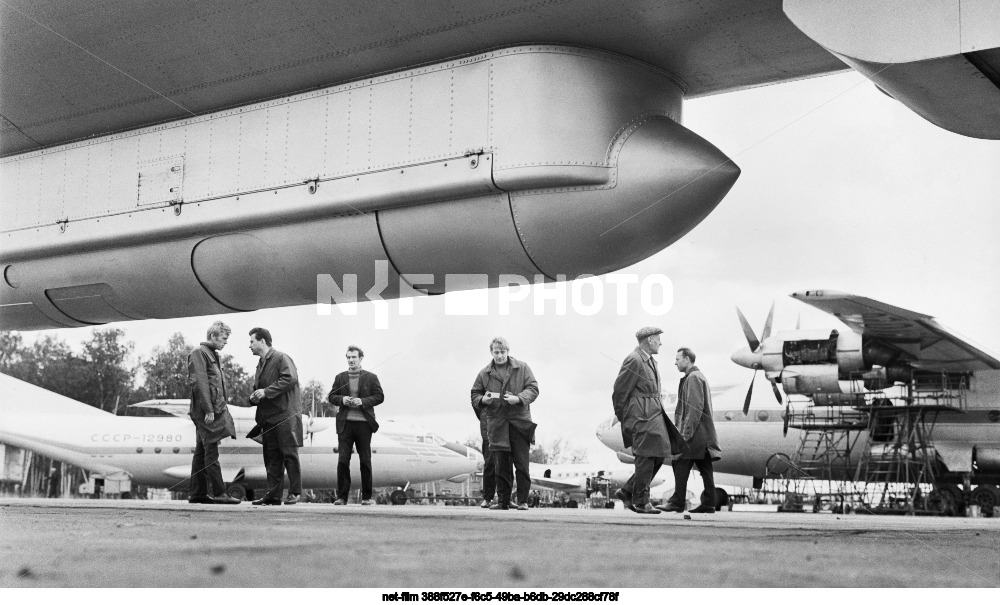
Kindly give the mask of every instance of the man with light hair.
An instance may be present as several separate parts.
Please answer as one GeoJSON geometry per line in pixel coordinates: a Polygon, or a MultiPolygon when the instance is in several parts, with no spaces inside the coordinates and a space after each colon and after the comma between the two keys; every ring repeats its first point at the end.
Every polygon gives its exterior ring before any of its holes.
{"type": "Polygon", "coordinates": [[[189,491],[189,502],[204,504],[237,504],[239,500],[227,495],[219,461],[218,443],[227,437],[236,438],[234,422],[228,408],[228,395],[219,353],[226,345],[232,330],[224,323],[216,320],[207,331],[207,339],[188,355],[188,384],[191,389],[189,414],[196,427],[196,445],[193,457],[189,491]]]}
{"type": "Polygon", "coordinates": [[[530,489],[529,456],[530,447],[533,442],[536,424],[531,421],[530,406],[539,394],[537,382],[528,364],[509,356],[509,343],[502,337],[494,337],[490,343],[492,361],[478,373],[471,391],[471,403],[478,416],[485,415],[487,434],[484,440],[484,457],[488,446],[494,467],[498,503],[490,508],[494,510],[508,510],[511,506],[511,493],[516,475],[517,510],[528,510],[527,498],[530,489]],[[515,472],[511,472],[512,464],[515,472]]]}

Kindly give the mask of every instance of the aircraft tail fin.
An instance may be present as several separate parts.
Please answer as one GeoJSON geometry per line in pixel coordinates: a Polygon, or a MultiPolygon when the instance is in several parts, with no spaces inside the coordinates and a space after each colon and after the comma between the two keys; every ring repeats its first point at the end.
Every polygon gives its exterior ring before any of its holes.
{"type": "Polygon", "coordinates": [[[0,404],[0,412],[9,413],[55,414],[66,415],[110,415],[110,413],[97,408],[4,374],[0,374],[0,390],[3,394],[0,404]]]}

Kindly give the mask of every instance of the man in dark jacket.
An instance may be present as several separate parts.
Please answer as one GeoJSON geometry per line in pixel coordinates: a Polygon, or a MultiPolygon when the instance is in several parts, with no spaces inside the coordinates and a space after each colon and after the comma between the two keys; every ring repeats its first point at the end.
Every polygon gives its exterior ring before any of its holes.
{"type": "Polygon", "coordinates": [[[375,418],[374,407],[384,402],[384,394],[377,375],[362,369],[363,350],[351,344],[346,353],[348,371],[337,374],[328,398],[328,403],[339,407],[335,418],[338,437],[337,496],[334,505],[347,505],[351,484],[350,464],[353,448],[358,450],[361,472],[361,505],[374,505],[372,498],[373,486],[371,456],[371,439],[379,427],[375,418]]]}
{"type": "Polygon", "coordinates": [[[226,346],[231,330],[225,323],[217,321],[208,328],[206,341],[188,355],[188,384],[191,390],[189,414],[196,427],[196,446],[193,458],[188,501],[192,503],[238,504],[240,500],[227,495],[219,461],[218,443],[227,437],[235,438],[235,425],[228,408],[228,400],[225,381],[220,362],[219,352],[226,346]]]}
{"type": "Polygon", "coordinates": [[[249,403],[257,407],[255,418],[257,425],[250,435],[259,434],[263,442],[263,455],[267,478],[267,491],[263,498],[254,501],[253,505],[280,505],[284,475],[287,470],[289,486],[284,505],[296,504],[302,492],[298,449],[303,443],[299,384],[295,364],[288,355],[273,348],[270,331],[257,327],[250,331],[250,350],[259,358],[249,403]]]}
{"type": "Polygon", "coordinates": [[[713,421],[710,389],[703,374],[694,364],[696,357],[694,352],[687,348],[680,348],[676,355],[675,365],[680,372],[684,373],[679,385],[677,405],[675,412],[676,425],[688,448],[687,452],[674,459],[672,464],[675,481],[675,491],[664,510],[683,513],[686,503],[687,483],[692,466],[697,466],[703,480],[704,486],[700,505],[688,512],[699,513],[715,513],[715,488],[712,462],[721,458],[721,450],[719,446],[713,421]]]}
{"type": "Polygon", "coordinates": [[[634,458],[635,472],[615,495],[622,500],[627,508],[642,514],[660,514],[649,502],[650,483],[662,466],[665,459],[678,451],[680,440],[675,427],[665,415],[662,407],[660,389],[660,378],[657,365],[652,356],[659,352],[661,329],[647,326],[635,333],[639,344],[624,360],[613,388],[612,401],[616,417],[621,424],[624,446],[631,447],[634,458]]]}
{"type": "Polygon", "coordinates": [[[498,503],[490,509],[509,510],[512,487],[516,476],[518,510],[528,510],[527,499],[530,487],[529,460],[530,445],[534,442],[535,423],[531,421],[530,404],[539,396],[538,384],[529,366],[525,363],[509,356],[509,345],[505,338],[497,337],[490,342],[490,350],[494,360],[477,374],[471,392],[471,401],[473,408],[484,409],[487,421],[487,442],[494,465],[498,503]],[[512,465],[516,472],[511,472],[512,465]]]}

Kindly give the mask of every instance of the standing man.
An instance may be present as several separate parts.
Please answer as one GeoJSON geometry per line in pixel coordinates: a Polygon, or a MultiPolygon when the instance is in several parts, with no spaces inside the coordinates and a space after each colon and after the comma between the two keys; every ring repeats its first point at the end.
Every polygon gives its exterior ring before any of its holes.
{"type": "Polygon", "coordinates": [[[631,447],[634,458],[635,472],[621,489],[617,490],[615,496],[623,501],[626,507],[639,514],[660,514],[649,502],[649,490],[651,482],[667,457],[672,455],[681,445],[676,429],[664,413],[661,402],[659,372],[653,356],[661,347],[660,328],[644,327],[635,334],[639,344],[624,360],[613,388],[612,401],[616,417],[620,422],[625,447],[631,447]]]}
{"type": "Polygon", "coordinates": [[[384,394],[377,375],[362,369],[363,350],[351,344],[346,353],[348,371],[337,374],[328,398],[329,403],[339,407],[336,416],[336,428],[338,436],[337,495],[334,505],[347,505],[351,485],[350,464],[353,448],[357,449],[360,461],[362,492],[362,505],[372,505],[373,486],[371,456],[371,437],[379,428],[373,409],[384,401],[384,394]]]}
{"type": "Polygon", "coordinates": [[[226,346],[231,330],[225,323],[218,321],[211,325],[207,332],[207,339],[188,355],[188,384],[191,389],[189,414],[196,427],[196,446],[193,458],[189,490],[189,503],[206,503],[237,504],[240,500],[227,495],[219,461],[218,443],[227,437],[236,438],[234,422],[228,409],[228,399],[224,376],[221,368],[219,352],[226,346]]]}
{"type": "Polygon", "coordinates": [[[661,509],[672,512],[683,512],[685,508],[688,477],[693,466],[697,466],[703,480],[704,486],[700,505],[688,512],[697,513],[715,513],[715,488],[712,462],[721,458],[721,449],[718,444],[713,420],[710,390],[704,375],[694,364],[697,355],[688,348],[680,348],[676,355],[675,365],[684,375],[680,380],[675,415],[676,424],[688,448],[687,452],[676,458],[672,463],[675,480],[675,490],[667,505],[661,509]]]}
{"type": "Polygon", "coordinates": [[[256,369],[252,392],[249,399],[251,405],[257,406],[255,419],[257,424],[250,436],[259,431],[262,438],[264,460],[267,478],[267,492],[261,499],[253,501],[253,505],[280,505],[284,475],[287,470],[289,486],[284,504],[289,505],[297,503],[302,492],[298,449],[303,443],[299,384],[295,364],[288,355],[273,348],[270,331],[256,326],[250,332],[250,349],[259,359],[256,369]]]}
{"type": "Polygon", "coordinates": [[[480,408],[485,411],[487,430],[487,435],[484,439],[484,450],[487,443],[493,460],[498,503],[489,508],[496,510],[510,509],[512,488],[516,474],[517,498],[517,510],[528,510],[527,498],[530,487],[529,462],[530,445],[534,442],[535,423],[531,421],[530,406],[539,394],[537,382],[528,364],[509,356],[509,343],[503,337],[496,337],[489,343],[493,360],[477,374],[471,392],[471,402],[474,409],[480,408]],[[516,473],[511,472],[512,463],[516,473]]]}

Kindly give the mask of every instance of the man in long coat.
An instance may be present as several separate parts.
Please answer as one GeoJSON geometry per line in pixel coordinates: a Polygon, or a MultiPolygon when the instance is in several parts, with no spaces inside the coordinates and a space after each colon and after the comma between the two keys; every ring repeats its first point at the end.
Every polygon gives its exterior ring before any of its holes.
{"type": "Polygon", "coordinates": [[[207,331],[207,340],[188,355],[188,384],[191,390],[189,414],[196,427],[196,446],[193,458],[189,490],[189,503],[206,503],[237,504],[241,500],[227,496],[219,462],[218,443],[227,437],[236,438],[235,425],[228,408],[226,385],[220,362],[219,352],[226,346],[231,330],[225,323],[216,321],[207,331]]]}
{"type": "Polygon", "coordinates": [[[721,458],[721,450],[719,446],[714,425],[710,390],[704,375],[694,364],[696,357],[694,352],[687,348],[680,348],[676,354],[675,365],[684,375],[679,384],[675,421],[688,448],[687,452],[674,459],[672,464],[675,480],[675,491],[664,510],[675,512],[683,512],[686,502],[687,483],[692,467],[697,466],[703,480],[704,486],[700,505],[688,512],[699,513],[715,513],[715,488],[712,462],[721,458]]]}
{"type": "Polygon", "coordinates": [[[267,479],[267,492],[261,499],[253,501],[253,505],[280,505],[284,475],[287,470],[289,486],[284,505],[296,504],[302,492],[298,449],[303,444],[303,429],[301,415],[299,382],[295,365],[290,356],[273,348],[270,332],[263,328],[253,328],[250,332],[250,350],[259,358],[249,403],[258,407],[255,416],[257,425],[249,436],[261,435],[263,443],[263,454],[267,479]]]}
{"type": "Polygon", "coordinates": [[[647,326],[636,333],[639,345],[624,360],[614,385],[612,400],[615,414],[621,424],[624,446],[631,447],[634,458],[635,471],[623,487],[616,492],[616,496],[624,502],[626,507],[640,514],[660,514],[649,502],[649,488],[652,480],[667,457],[679,452],[682,444],[676,429],[664,413],[661,401],[659,372],[655,361],[652,356],[659,352],[661,329],[647,326]]]}
{"type": "Polygon", "coordinates": [[[517,510],[528,510],[527,499],[530,488],[529,454],[537,425],[531,419],[530,407],[539,394],[538,384],[528,364],[509,356],[509,343],[503,337],[494,337],[489,345],[493,360],[478,373],[471,390],[471,404],[478,414],[486,415],[487,433],[484,442],[484,456],[488,447],[493,462],[498,503],[489,508],[496,510],[508,510],[511,505],[511,492],[516,479],[517,510]]]}

